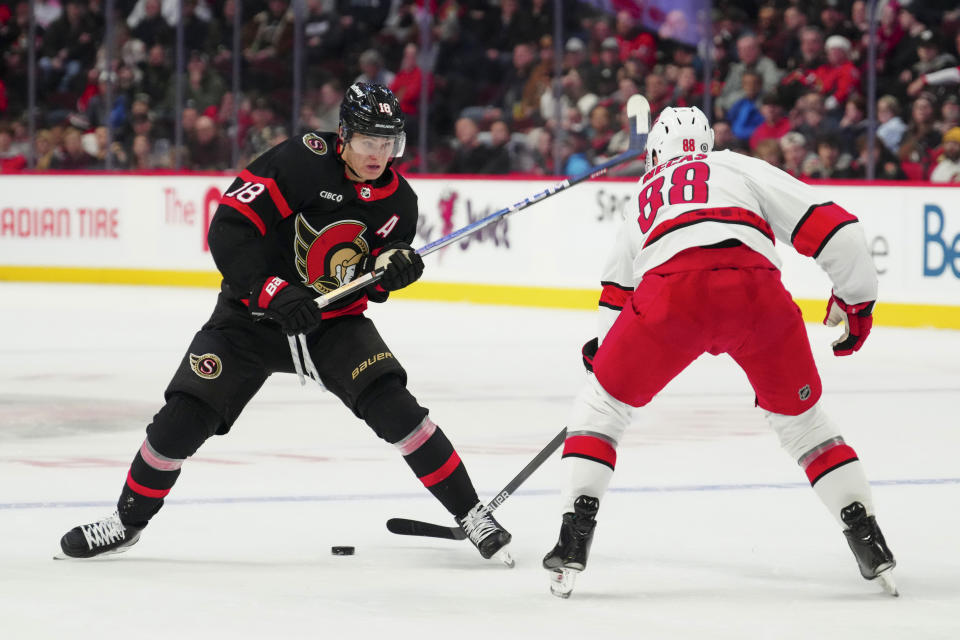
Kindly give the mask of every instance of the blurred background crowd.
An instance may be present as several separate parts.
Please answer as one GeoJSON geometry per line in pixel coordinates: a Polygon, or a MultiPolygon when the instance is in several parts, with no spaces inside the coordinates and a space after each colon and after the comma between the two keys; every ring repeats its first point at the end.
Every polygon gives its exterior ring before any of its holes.
{"type": "MultiPolygon", "coordinates": [[[[718,148],[752,154],[803,178],[960,181],[960,12],[956,0],[677,0],[169,0],[0,0],[0,173],[33,170],[236,170],[287,137],[312,130],[336,130],[343,90],[356,80],[384,83],[395,91],[407,116],[408,146],[399,168],[407,173],[560,175],[578,173],[625,150],[629,139],[624,114],[625,99],[638,91],[648,97],[655,114],[666,105],[702,107],[712,119],[718,148]]],[[[643,165],[634,161],[619,173],[638,176],[643,165]]]]}

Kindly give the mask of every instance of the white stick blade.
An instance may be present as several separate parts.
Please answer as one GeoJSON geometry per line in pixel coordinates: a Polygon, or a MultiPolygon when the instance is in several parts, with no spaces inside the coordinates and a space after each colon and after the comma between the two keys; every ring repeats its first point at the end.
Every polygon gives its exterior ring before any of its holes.
{"type": "Polygon", "coordinates": [[[628,99],[626,107],[627,109],[627,115],[631,120],[631,131],[637,134],[642,134],[649,133],[651,125],[650,118],[650,107],[646,98],[639,94],[635,94],[628,99]]]}

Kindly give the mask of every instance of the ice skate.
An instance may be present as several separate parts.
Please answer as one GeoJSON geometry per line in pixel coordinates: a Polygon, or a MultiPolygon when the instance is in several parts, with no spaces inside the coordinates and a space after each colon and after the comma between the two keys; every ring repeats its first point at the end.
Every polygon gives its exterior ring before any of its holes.
{"type": "Polygon", "coordinates": [[[551,593],[562,598],[568,598],[573,590],[577,574],[585,569],[592,543],[599,503],[597,498],[581,495],[574,501],[574,513],[564,513],[558,543],[543,559],[543,567],[551,572],[551,593]]]}
{"type": "Polygon", "coordinates": [[[896,561],[886,542],[874,516],[867,516],[864,506],[859,502],[854,502],[841,510],[841,518],[848,528],[843,532],[858,563],[861,574],[867,580],[877,579],[884,590],[892,596],[899,595],[891,570],[896,566],[896,561]]]}
{"type": "Polygon", "coordinates": [[[500,561],[508,567],[512,568],[515,563],[509,551],[508,546],[512,539],[511,534],[504,529],[487,510],[483,503],[478,503],[464,517],[458,520],[459,525],[472,543],[476,546],[483,558],[487,559],[494,558],[500,561]]]}
{"type": "Polygon", "coordinates": [[[79,559],[90,558],[124,552],[138,541],[143,527],[125,526],[120,520],[116,511],[108,517],[93,523],[77,526],[70,530],[62,537],[60,542],[62,553],[54,557],[58,559],[75,558],[79,559]]]}

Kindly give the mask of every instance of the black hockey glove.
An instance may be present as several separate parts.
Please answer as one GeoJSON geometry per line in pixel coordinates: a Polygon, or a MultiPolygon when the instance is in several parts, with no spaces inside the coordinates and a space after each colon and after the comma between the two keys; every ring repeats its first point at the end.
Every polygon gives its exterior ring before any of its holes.
{"type": "Polygon", "coordinates": [[[269,277],[252,290],[249,305],[250,313],[258,320],[266,319],[277,323],[283,332],[289,334],[303,333],[315,328],[321,323],[321,311],[316,305],[314,296],[298,287],[290,286],[288,282],[278,277],[269,277]]]}
{"type": "Polygon", "coordinates": [[[381,253],[377,255],[373,263],[373,269],[385,268],[384,274],[379,281],[379,287],[386,291],[394,291],[408,286],[420,278],[424,269],[424,264],[421,258],[407,242],[396,242],[385,247],[381,253]]]}

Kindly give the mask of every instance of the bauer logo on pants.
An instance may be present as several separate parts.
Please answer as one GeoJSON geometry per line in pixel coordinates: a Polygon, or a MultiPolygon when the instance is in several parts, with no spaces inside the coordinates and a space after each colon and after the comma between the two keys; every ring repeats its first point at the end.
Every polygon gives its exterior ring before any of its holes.
{"type": "Polygon", "coordinates": [[[356,379],[364,370],[382,360],[394,358],[391,352],[382,352],[372,356],[371,356],[354,368],[352,375],[352,379],[356,379]]]}
{"type": "Polygon", "coordinates": [[[191,353],[189,356],[191,368],[199,377],[206,379],[215,379],[222,373],[222,363],[220,359],[216,354],[208,353],[199,356],[191,353]]]}

